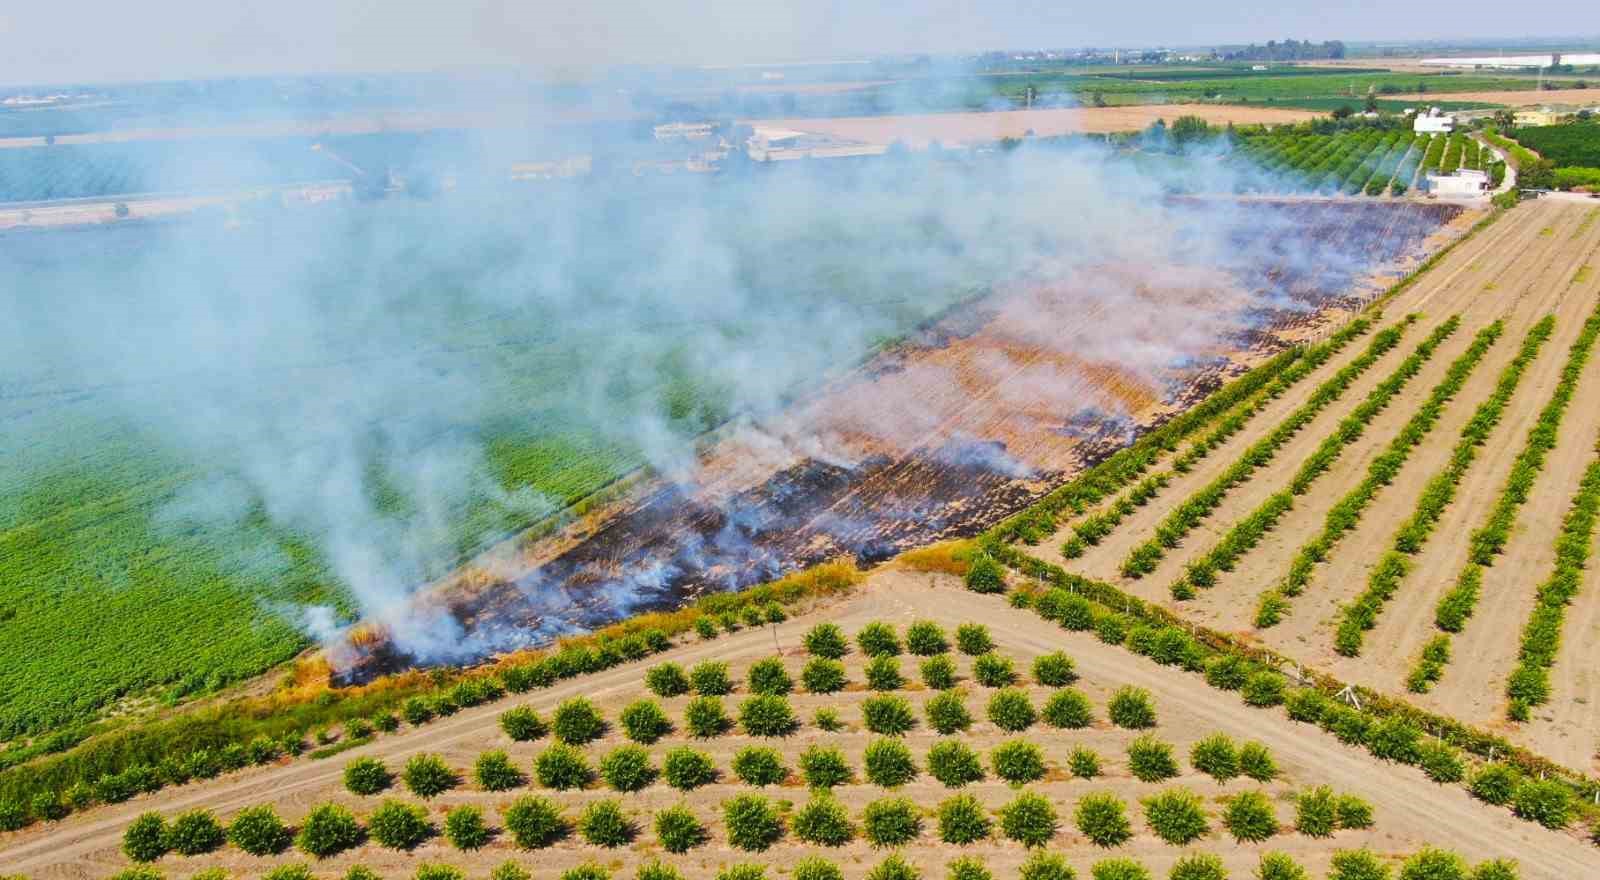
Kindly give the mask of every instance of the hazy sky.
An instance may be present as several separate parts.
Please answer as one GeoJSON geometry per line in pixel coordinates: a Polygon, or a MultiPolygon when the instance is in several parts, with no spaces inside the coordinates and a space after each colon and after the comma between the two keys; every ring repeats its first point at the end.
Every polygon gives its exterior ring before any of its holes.
{"type": "Polygon", "coordinates": [[[849,57],[874,52],[938,52],[1003,47],[1186,44],[1257,41],[1273,38],[1380,40],[1600,33],[1600,4],[1589,0],[1543,0],[1514,14],[1490,0],[1248,0],[1203,4],[1187,0],[1130,0],[1116,3],[1031,0],[602,0],[324,0],[5,0],[0,10],[0,82],[15,84],[199,77],[236,74],[416,70],[504,64],[556,68],[616,62],[724,63],[849,57]]]}

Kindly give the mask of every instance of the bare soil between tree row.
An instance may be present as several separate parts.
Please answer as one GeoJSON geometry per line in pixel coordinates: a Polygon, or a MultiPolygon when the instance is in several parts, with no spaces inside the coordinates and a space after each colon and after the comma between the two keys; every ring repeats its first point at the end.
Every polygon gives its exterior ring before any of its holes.
{"type": "MultiPolygon", "coordinates": [[[[1432,845],[1452,848],[1474,861],[1495,857],[1516,858],[1528,880],[1589,875],[1600,868],[1600,854],[1574,834],[1552,832],[1470,798],[1462,788],[1432,784],[1417,768],[1383,764],[1313,727],[1290,722],[1281,710],[1252,710],[1191,674],[1181,673],[1007,606],[1002,598],[972,594],[949,576],[910,572],[890,566],[874,571],[860,592],[769,629],[750,630],[709,642],[689,642],[657,658],[574,680],[534,695],[501,700],[321,761],[304,760],[251,770],[93,810],[0,839],[0,864],[40,880],[102,877],[126,864],[118,849],[122,829],[138,813],[155,808],[168,815],[200,806],[225,818],[245,806],[271,802],[291,821],[326,799],[346,803],[365,813],[379,799],[350,796],[340,784],[345,761],[371,754],[395,766],[417,752],[441,753],[454,767],[465,767],[483,749],[506,748],[524,768],[542,744],[512,744],[499,729],[496,716],[508,706],[525,703],[547,713],[559,700],[582,694],[596,700],[608,716],[641,693],[645,666],[664,659],[688,662],[712,658],[731,662],[737,672],[781,646],[792,672],[800,666],[799,635],[818,620],[835,620],[850,633],[880,618],[901,626],[915,619],[932,619],[946,626],[977,620],[989,624],[1000,649],[1024,668],[1038,654],[1064,649],[1073,659],[1100,721],[1083,731],[1032,730],[1028,735],[1059,768],[1070,745],[1093,746],[1107,759],[1108,775],[1091,781],[1071,780],[1057,770],[1035,786],[1068,815],[1071,802],[1090,792],[1110,790],[1131,801],[1178,783],[1204,795],[1214,816],[1217,797],[1258,785],[1238,780],[1224,787],[1190,770],[1169,783],[1143,784],[1129,778],[1120,749],[1131,736],[1104,723],[1106,697],[1116,687],[1130,683],[1152,692],[1160,720],[1155,734],[1175,744],[1181,756],[1197,738],[1218,731],[1269,746],[1286,778],[1264,786],[1283,821],[1293,821],[1285,793],[1321,783],[1362,796],[1374,805],[1376,826],[1319,840],[1288,832],[1261,844],[1237,845],[1214,824],[1211,836],[1185,849],[1163,844],[1143,826],[1139,806],[1130,802],[1137,832],[1132,842],[1110,851],[1091,846],[1067,821],[1052,843],[1078,870],[1111,855],[1137,858],[1161,875],[1187,850],[1216,851],[1237,876],[1246,876],[1264,850],[1286,850],[1320,874],[1334,850],[1364,846],[1394,856],[1432,845]]],[[[314,866],[326,875],[360,862],[395,877],[425,861],[447,861],[477,876],[509,857],[545,876],[590,859],[631,874],[631,866],[660,856],[694,877],[708,876],[722,865],[755,860],[781,870],[804,855],[819,854],[841,863],[847,877],[860,877],[885,855],[862,842],[818,851],[787,838],[762,855],[742,853],[729,847],[716,819],[718,805],[734,790],[724,782],[681,796],[660,784],[621,798],[646,830],[632,846],[608,851],[569,839],[547,850],[520,853],[503,837],[476,853],[455,852],[437,838],[406,854],[366,846],[314,866]],[[681,857],[661,853],[648,830],[648,810],[682,801],[713,825],[711,842],[681,857]]],[[[999,876],[1011,876],[1026,854],[1022,846],[996,841],[961,848],[939,843],[927,829],[903,854],[929,876],[941,876],[945,862],[964,853],[979,856],[999,876]]],[[[824,741],[852,752],[865,740],[853,705],[860,693],[831,696],[796,695],[794,703],[803,720],[818,706],[836,706],[852,731],[826,735],[808,724],[793,737],[774,742],[790,759],[809,743],[824,741]]],[[[156,866],[176,878],[219,864],[247,877],[300,857],[292,854],[260,860],[226,849],[206,857],[165,857],[156,866]]],[[[488,794],[461,788],[438,798],[428,807],[435,822],[449,804],[482,803],[492,816],[520,792],[488,794]]],[[[927,808],[949,794],[925,777],[898,792],[927,808]]],[[[753,740],[732,734],[707,744],[724,770],[731,751],[753,740]]],[[[857,784],[840,790],[851,809],[889,792],[857,784]]],[[[971,790],[986,804],[999,805],[1013,793],[992,780],[971,790]]],[[[981,719],[970,738],[980,749],[1005,738],[981,719]]],[[[933,735],[921,728],[907,739],[914,753],[923,754],[933,735]]],[[[603,795],[588,791],[553,797],[572,807],[603,795]]],[[[988,691],[968,684],[969,706],[979,714],[988,691]]],[[[805,791],[786,785],[772,796],[803,804],[805,791]]],[[[620,741],[614,733],[586,749],[595,755],[620,741]]],[[[850,656],[851,676],[859,681],[860,655],[850,656]]],[[[675,738],[651,747],[653,754],[678,743],[675,738]]],[[[911,690],[907,696],[919,704],[927,693],[911,690]]]]}
{"type": "Polygon", "coordinates": [[[1595,573],[1591,570],[1570,617],[1553,677],[1556,693],[1528,724],[1506,723],[1504,689],[1537,586],[1550,573],[1556,537],[1578,478],[1591,460],[1600,422],[1600,377],[1590,363],[1566,414],[1561,433],[1505,551],[1486,574],[1482,598],[1439,683],[1429,695],[1406,695],[1404,681],[1424,642],[1436,635],[1432,612],[1439,597],[1452,586],[1465,560],[1469,539],[1496,500],[1528,433],[1557,383],[1571,344],[1600,299],[1600,285],[1593,277],[1577,282],[1580,267],[1600,262],[1600,229],[1580,230],[1582,206],[1536,203],[1519,208],[1456,250],[1390,305],[1386,322],[1418,310],[1425,317],[1336,402],[1325,409],[1165,558],[1155,573],[1136,581],[1121,577],[1119,564],[1169,510],[1218,475],[1364,346],[1355,343],[1265,410],[1250,425],[1127,519],[1113,534],[1079,560],[1062,560],[1059,546],[1071,532],[1066,528],[1032,552],[1073,570],[1108,580],[1207,626],[1241,634],[1334,675],[1414,700],[1425,708],[1491,729],[1575,769],[1595,773],[1600,722],[1593,635],[1600,624],[1595,573]],[[1356,658],[1344,658],[1332,650],[1340,609],[1365,589],[1370,571],[1413,510],[1420,488],[1446,463],[1462,426],[1491,391],[1530,326],[1548,314],[1556,315],[1556,330],[1534,361],[1428,540],[1356,658]],[[1174,603],[1166,591],[1187,563],[1206,551],[1231,527],[1289,481],[1303,459],[1428,332],[1455,313],[1463,324],[1422,370],[1251,552],[1194,601],[1174,603]],[[1505,321],[1505,330],[1391,484],[1379,490],[1356,528],[1343,537],[1279,625],[1262,631],[1253,626],[1257,597],[1282,580],[1296,551],[1321,530],[1328,508],[1363,479],[1373,457],[1382,452],[1475,334],[1497,318],[1505,321]]]}

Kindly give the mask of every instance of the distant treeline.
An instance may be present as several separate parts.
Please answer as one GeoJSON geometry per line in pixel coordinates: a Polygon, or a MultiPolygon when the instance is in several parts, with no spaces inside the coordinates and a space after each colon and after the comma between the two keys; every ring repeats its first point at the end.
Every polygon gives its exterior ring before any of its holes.
{"type": "Polygon", "coordinates": [[[1344,58],[1346,53],[1345,44],[1336,40],[1325,41],[1319,44],[1290,39],[1282,41],[1269,41],[1264,45],[1252,44],[1241,49],[1222,53],[1222,57],[1227,60],[1254,61],[1288,61],[1344,58]]]}

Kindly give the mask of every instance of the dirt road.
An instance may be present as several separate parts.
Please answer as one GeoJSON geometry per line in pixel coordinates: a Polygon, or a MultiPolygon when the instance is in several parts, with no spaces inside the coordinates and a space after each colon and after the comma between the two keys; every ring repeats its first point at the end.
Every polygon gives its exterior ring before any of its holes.
{"type": "MultiPolygon", "coordinates": [[[[1265,849],[1288,850],[1320,876],[1333,849],[1366,846],[1389,853],[1410,852],[1426,844],[1450,846],[1474,861],[1497,856],[1518,858],[1527,880],[1586,876],[1600,869],[1600,854],[1572,834],[1551,832],[1473,800],[1462,789],[1431,784],[1416,768],[1385,766],[1314,728],[1290,722],[1279,710],[1252,710],[1206,686],[1198,676],[1176,673],[1083,634],[1068,633],[993,597],[972,595],[951,578],[881,568],[858,595],[766,630],[675,648],[670,659],[686,662],[712,657],[732,661],[736,672],[772,651],[775,637],[794,671],[801,662],[794,649],[802,632],[819,619],[835,620],[851,633],[871,619],[901,624],[927,617],[949,626],[969,620],[988,621],[1003,652],[1025,665],[1040,653],[1064,649],[1075,659],[1084,689],[1102,716],[1108,693],[1126,683],[1151,691],[1160,717],[1156,733],[1185,752],[1194,739],[1218,730],[1269,746],[1286,777],[1265,787],[1285,822],[1293,816],[1282,797],[1307,785],[1326,783],[1368,799],[1375,807],[1377,827],[1321,841],[1286,833],[1259,845],[1238,845],[1216,832],[1198,847],[1219,853],[1237,876],[1245,876],[1265,849]]],[[[0,864],[38,879],[101,877],[124,864],[117,847],[122,829],[133,816],[152,807],[168,815],[193,807],[208,807],[225,816],[248,804],[275,803],[288,820],[298,819],[312,804],[335,799],[365,813],[378,799],[349,796],[338,783],[344,761],[363,755],[381,756],[393,766],[418,751],[436,752],[462,768],[482,749],[508,748],[521,765],[543,744],[509,744],[495,723],[499,712],[523,699],[513,698],[375,742],[338,758],[261,768],[74,816],[60,824],[0,838],[0,864]]],[[[518,853],[503,838],[472,854],[458,853],[436,838],[408,854],[366,847],[318,864],[319,874],[337,873],[358,861],[394,877],[424,861],[447,861],[478,875],[509,857],[548,873],[596,857],[630,877],[632,864],[660,855],[646,824],[634,846],[608,852],[570,839],[536,854],[518,853]]],[[[1141,784],[1129,777],[1120,751],[1132,736],[1100,721],[1086,731],[1061,732],[1037,728],[1029,734],[1059,768],[1070,745],[1087,745],[1106,758],[1108,775],[1090,782],[1053,772],[1036,788],[1058,802],[1107,789],[1132,801],[1166,786],[1141,784]]],[[[1137,857],[1161,876],[1185,850],[1162,843],[1136,821],[1136,837],[1112,853],[1091,846],[1067,822],[1052,844],[1080,871],[1106,855],[1137,857]]],[[[644,664],[633,664],[547,690],[525,701],[544,712],[569,695],[589,694],[611,715],[638,692],[644,664]]],[[[959,854],[978,854],[998,876],[1011,876],[1025,854],[1017,845],[993,842],[964,848],[938,844],[929,829],[905,855],[929,876],[940,876],[945,862],[959,854]]],[[[659,784],[623,799],[643,819],[650,809],[682,801],[707,820],[734,788],[721,782],[683,797],[659,784]]],[[[228,851],[204,857],[168,857],[157,865],[174,877],[219,864],[248,877],[295,856],[258,859],[228,851]]],[[[669,859],[692,877],[707,876],[719,866],[753,858],[730,848],[718,829],[707,846],[669,859]]],[[[483,804],[491,815],[521,791],[492,795],[462,788],[442,796],[428,807],[435,821],[449,805],[483,804]]],[[[858,730],[828,736],[808,727],[777,745],[789,761],[807,744],[824,739],[852,752],[866,737],[858,730]]],[[[823,854],[841,863],[848,877],[861,877],[881,856],[861,841],[823,854]]],[[[797,696],[793,701],[803,719],[821,705],[836,705],[847,722],[859,721],[857,690],[832,697],[797,696]]],[[[1236,782],[1224,788],[1190,770],[1174,781],[1211,800],[1256,784],[1236,782]]],[[[926,807],[947,796],[948,792],[924,778],[898,792],[926,807]]],[[[778,866],[813,852],[788,839],[755,859],[778,866]]],[[[840,797],[853,811],[884,792],[866,785],[842,787],[840,797]]],[[[969,789],[991,807],[1008,801],[1013,793],[994,780],[969,789]]],[[[721,766],[747,738],[735,734],[707,744],[721,766]]],[[[981,721],[971,737],[980,751],[1004,738],[981,721]]],[[[588,791],[556,796],[571,808],[605,795],[588,791]]],[[[925,730],[907,740],[919,756],[932,741],[925,730]]],[[[773,795],[802,804],[805,792],[787,785],[773,795]]],[[[588,750],[599,753],[621,741],[614,733],[588,750]]],[[[979,688],[968,704],[979,711],[986,692],[979,688]]],[[[679,742],[676,735],[650,749],[656,754],[679,742]]],[[[851,676],[859,679],[861,658],[851,655],[851,676]]],[[[684,698],[674,698],[667,709],[676,716],[684,698]]],[[[920,703],[927,693],[912,689],[907,697],[920,703]]]]}

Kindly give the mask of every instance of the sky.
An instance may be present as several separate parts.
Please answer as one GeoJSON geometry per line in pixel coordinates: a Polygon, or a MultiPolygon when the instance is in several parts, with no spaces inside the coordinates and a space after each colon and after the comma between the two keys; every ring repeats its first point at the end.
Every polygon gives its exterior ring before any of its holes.
{"type": "MultiPolygon", "coordinates": [[[[569,70],[613,63],[700,64],[842,59],[876,53],[949,52],[1021,47],[1187,45],[1283,39],[1405,40],[1508,36],[1505,6],[1485,0],[1242,0],[1230,3],[1196,3],[1191,0],[1132,0],[1116,3],[1051,0],[512,0],[149,0],[133,4],[108,0],[9,0],[0,7],[0,83],[106,82],[282,73],[429,71],[484,66],[569,70]]],[[[1600,4],[1587,0],[1542,0],[1511,19],[1520,36],[1600,35],[1600,4]]]]}

